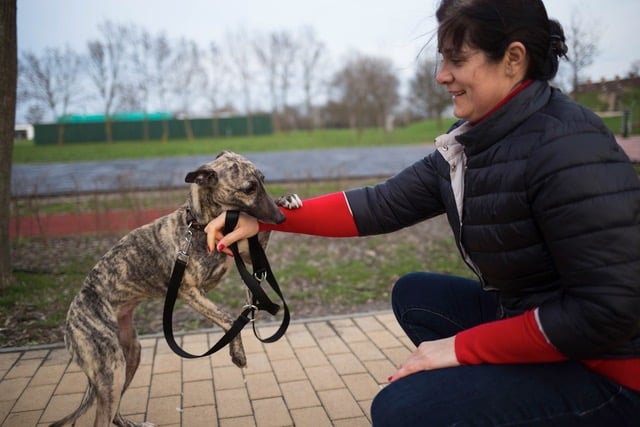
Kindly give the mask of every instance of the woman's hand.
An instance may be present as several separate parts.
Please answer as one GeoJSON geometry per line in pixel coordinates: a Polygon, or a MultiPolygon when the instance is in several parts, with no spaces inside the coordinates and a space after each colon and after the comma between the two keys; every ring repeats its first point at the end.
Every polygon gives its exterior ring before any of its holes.
{"type": "Polygon", "coordinates": [[[414,373],[421,371],[431,370],[449,367],[460,366],[455,354],[455,336],[447,338],[433,341],[423,341],[417,348],[392,376],[388,378],[390,382],[394,381],[414,373]]]}
{"type": "Polygon", "coordinates": [[[257,219],[242,212],[240,213],[237,224],[233,231],[224,236],[223,232],[225,226],[226,211],[208,223],[204,230],[207,234],[207,241],[209,253],[214,249],[233,257],[233,252],[229,249],[230,245],[240,240],[249,238],[257,234],[259,230],[259,227],[257,219]]]}

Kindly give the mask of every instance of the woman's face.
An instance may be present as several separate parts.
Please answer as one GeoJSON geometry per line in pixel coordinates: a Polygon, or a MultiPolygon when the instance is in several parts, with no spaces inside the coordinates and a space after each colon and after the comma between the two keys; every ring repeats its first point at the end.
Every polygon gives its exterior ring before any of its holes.
{"type": "Polygon", "coordinates": [[[514,81],[507,72],[506,61],[501,61],[497,63],[490,62],[483,51],[464,45],[460,51],[456,52],[444,50],[441,54],[441,63],[436,78],[438,83],[446,86],[452,97],[454,108],[454,115],[459,118],[474,122],[482,118],[488,113],[503,99],[507,96],[514,86],[514,81]]]}

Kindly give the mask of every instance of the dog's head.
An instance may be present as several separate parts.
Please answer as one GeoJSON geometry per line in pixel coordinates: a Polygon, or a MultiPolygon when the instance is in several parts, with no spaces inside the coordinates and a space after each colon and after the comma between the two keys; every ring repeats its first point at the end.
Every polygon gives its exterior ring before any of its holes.
{"type": "Polygon", "coordinates": [[[272,223],[282,223],[286,218],[279,209],[273,199],[268,195],[264,186],[264,176],[252,163],[242,156],[230,151],[223,151],[212,161],[187,174],[184,182],[191,183],[190,198],[191,207],[195,210],[196,217],[207,222],[227,210],[236,210],[245,212],[263,222],[272,223]]]}

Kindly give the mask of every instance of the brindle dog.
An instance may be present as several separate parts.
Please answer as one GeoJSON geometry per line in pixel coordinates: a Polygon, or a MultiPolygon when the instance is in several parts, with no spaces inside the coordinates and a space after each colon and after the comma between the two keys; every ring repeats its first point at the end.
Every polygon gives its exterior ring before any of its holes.
{"type": "MultiPolygon", "coordinates": [[[[70,305],[65,326],[65,343],[72,356],[88,377],[89,386],[79,407],[71,414],[51,425],[58,426],[75,422],[97,398],[97,409],[94,425],[104,427],[114,424],[121,426],[153,426],[148,422],[136,423],[122,417],[118,410],[121,397],[131,382],[140,362],[141,346],[134,327],[133,312],[137,305],[146,300],[165,297],[176,255],[183,247],[189,226],[205,225],[226,210],[244,211],[264,222],[277,223],[284,221],[285,217],[265,191],[263,174],[250,162],[240,155],[225,150],[214,160],[187,174],[184,181],[191,184],[187,202],[174,212],[136,229],[126,235],[102,257],[89,273],[80,290],[70,305]]],[[[215,251],[208,253],[205,232],[194,231],[187,267],[178,295],[193,309],[226,331],[232,326],[233,318],[207,299],[205,293],[215,287],[233,264],[232,258],[215,251]]],[[[239,368],[247,365],[240,334],[230,344],[231,359],[239,368]]],[[[301,201],[294,194],[278,199],[278,204],[291,208],[297,207],[301,201]]],[[[263,247],[267,242],[269,233],[261,233],[259,237],[263,247]]]]}

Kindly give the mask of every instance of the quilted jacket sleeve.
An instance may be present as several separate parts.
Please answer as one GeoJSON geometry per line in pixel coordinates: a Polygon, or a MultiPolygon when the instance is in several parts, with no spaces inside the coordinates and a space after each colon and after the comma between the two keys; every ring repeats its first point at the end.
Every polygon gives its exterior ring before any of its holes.
{"type": "Polygon", "coordinates": [[[444,212],[444,207],[441,197],[443,181],[437,171],[438,159],[444,162],[437,152],[433,153],[405,169],[385,182],[372,187],[366,187],[350,190],[345,193],[360,235],[371,235],[391,232],[414,224],[418,222],[435,216],[444,212]]]}

